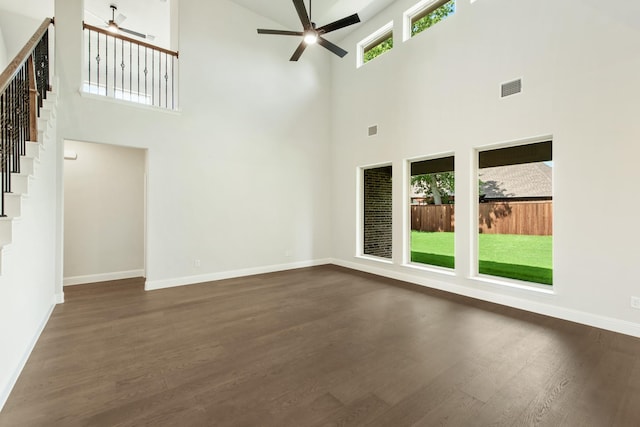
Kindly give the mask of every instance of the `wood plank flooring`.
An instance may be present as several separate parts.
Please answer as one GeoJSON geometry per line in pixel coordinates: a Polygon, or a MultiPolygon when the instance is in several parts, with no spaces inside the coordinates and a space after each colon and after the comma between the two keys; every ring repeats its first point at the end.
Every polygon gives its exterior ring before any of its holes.
{"type": "Polygon", "coordinates": [[[330,266],[325,266],[144,293],[142,280],[128,280],[65,288],[66,303],[56,308],[0,416],[0,426],[361,426],[640,426],[640,339],[330,266]]]}

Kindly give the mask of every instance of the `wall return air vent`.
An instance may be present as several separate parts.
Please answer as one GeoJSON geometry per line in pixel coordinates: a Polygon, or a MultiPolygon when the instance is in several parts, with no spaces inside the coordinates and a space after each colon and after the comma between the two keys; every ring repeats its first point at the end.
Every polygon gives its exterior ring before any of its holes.
{"type": "Polygon", "coordinates": [[[378,131],[378,127],[377,125],[373,125],[368,127],[368,135],[369,137],[377,135],[378,131]]]}
{"type": "Polygon", "coordinates": [[[501,96],[502,98],[517,94],[522,91],[522,79],[518,79],[508,82],[501,84],[501,96]]]}

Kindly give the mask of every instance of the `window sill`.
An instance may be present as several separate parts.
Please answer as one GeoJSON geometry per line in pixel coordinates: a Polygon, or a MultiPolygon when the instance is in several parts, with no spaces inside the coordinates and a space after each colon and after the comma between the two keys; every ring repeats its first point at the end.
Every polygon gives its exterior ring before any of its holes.
{"type": "Polygon", "coordinates": [[[155,106],[124,100],[117,99],[109,96],[107,96],[89,93],[80,89],[79,92],[81,97],[90,99],[99,100],[103,102],[107,102],[123,106],[127,106],[144,110],[159,112],[174,115],[181,115],[182,113],[180,109],[172,109],[155,106]]]}
{"type": "Polygon", "coordinates": [[[425,264],[407,263],[402,266],[408,268],[415,270],[432,273],[449,276],[453,277],[457,275],[454,270],[443,267],[433,266],[425,264]]]}
{"type": "Polygon", "coordinates": [[[393,265],[393,261],[390,259],[379,257],[368,255],[356,255],[355,258],[363,260],[371,261],[375,261],[376,262],[391,265],[393,265]]]}
{"type": "Polygon", "coordinates": [[[468,277],[470,280],[486,284],[495,285],[502,287],[508,287],[521,290],[530,291],[542,294],[551,295],[555,295],[556,293],[552,285],[545,285],[515,280],[513,279],[500,278],[492,276],[477,275],[475,276],[468,277]]]}

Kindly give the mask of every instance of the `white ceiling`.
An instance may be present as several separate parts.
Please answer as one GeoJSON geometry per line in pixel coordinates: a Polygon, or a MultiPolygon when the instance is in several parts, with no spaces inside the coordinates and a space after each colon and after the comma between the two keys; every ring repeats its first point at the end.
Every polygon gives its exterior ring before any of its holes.
{"type": "Polygon", "coordinates": [[[100,27],[105,27],[105,21],[111,20],[111,12],[110,5],[113,4],[117,6],[116,17],[120,14],[126,16],[126,20],[122,21],[121,26],[144,34],[149,34],[156,37],[151,43],[160,46],[169,47],[171,26],[170,7],[170,0],[84,0],[85,12],[84,19],[88,24],[100,27]]]}
{"type": "MultiPolygon", "coordinates": [[[[396,0],[312,0],[311,19],[319,26],[327,24],[357,12],[362,22],[366,21],[396,0]]],[[[256,13],[282,25],[282,28],[274,28],[272,29],[301,30],[301,24],[293,4],[292,0],[230,0],[256,13]]],[[[357,27],[356,25],[335,32],[337,36],[343,36],[357,27]]],[[[309,0],[304,0],[307,10],[309,10],[309,0]]],[[[264,27],[269,28],[270,24],[266,22],[264,27]]]]}
{"type": "MultiPolygon", "coordinates": [[[[102,21],[94,16],[108,18],[110,14],[109,4],[114,3],[119,7],[118,12],[123,14],[128,18],[122,26],[144,33],[156,35],[162,41],[166,40],[162,30],[169,28],[167,24],[169,9],[169,0],[85,0],[85,9],[91,12],[91,16],[85,13],[85,19],[94,24],[98,24],[102,21]]],[[[366,21],[396,0],[312,0],[312,19],[319,27],[357,12],[362,22],[366,21]]],[[[264,27],[269,28],[274,26],[268,19],[281,25],[280,29],[295,30],[301,29],[301,24],[291,0],[229,0],[267,18],[264,27]]],[[[40,20],[47,16],[53,16],[54,0],[0,0],[0,8],[17,13],[28,15],[40,20]]],[[[331,37],[340,38],[359,26],[354,25],[337,31],[331,37]]],[[[305,0],[305,6],[309,9],[309,0],[305,0]]]]}

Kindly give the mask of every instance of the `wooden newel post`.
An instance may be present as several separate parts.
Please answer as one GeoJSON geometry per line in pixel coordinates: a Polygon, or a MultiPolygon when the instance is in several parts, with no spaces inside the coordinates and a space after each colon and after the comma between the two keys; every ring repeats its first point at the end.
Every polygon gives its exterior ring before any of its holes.
{"type": "Polygon", "coordinates": [[[29,87],[29,113],[30,111],[29,124],[30,140],[34,142],[38,142],[38,128],[37,124],[38,116],[38,94],[35,71],[35,64],[33,60],[33,54],[28,59],[27,63],[29,87]]]}

